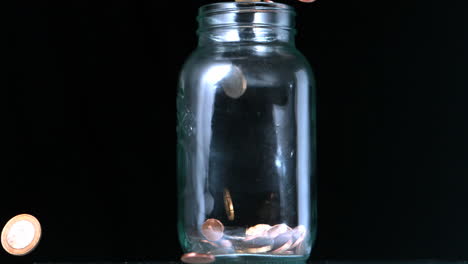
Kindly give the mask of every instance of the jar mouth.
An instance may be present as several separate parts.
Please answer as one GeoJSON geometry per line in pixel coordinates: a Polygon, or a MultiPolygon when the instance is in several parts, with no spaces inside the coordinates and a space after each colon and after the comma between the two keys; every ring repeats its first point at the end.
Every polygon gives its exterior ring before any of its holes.
{"type": "Polygon", "coordinates": [[[199,8],[199,16],[208,15],[212,13],[223,12],[272,12],[285,11],[290,13],[295,14],[294,8],[288,5],[280,3],[268,2],[223,2],[219,3],[214,3],[205,5],[199,8]]]}
{"type": "Polygon", "coordinates": [[[294,8],[286,4],[270,2],[223,2],[218,3],[208,4],[201,7],[200,6],[198,18],[199,26],[199,31],[203,31],[210,28],[229,27],[270,27],[294,30],[294,18],[296,14],[294,8]]]}

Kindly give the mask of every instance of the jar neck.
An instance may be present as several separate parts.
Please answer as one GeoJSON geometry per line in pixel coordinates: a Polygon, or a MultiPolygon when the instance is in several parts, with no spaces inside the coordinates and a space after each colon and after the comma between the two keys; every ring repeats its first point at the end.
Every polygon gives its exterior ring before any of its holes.
{"type": "Polygon", "coordinates": [[[220,28],[199,32],[199,40],[198,45],[201,46],[211,45],[246,44],[278,44],[295,46],[293,31],[286,29],[264,27],[238,27],[236,28],[220,28]]]}
{"type": "Polygon", "coordinates": [[[290,45],[294,46],[294,37],[295,33],[294,24],[294,19],[295,13],[293,8],[283,4],[268,2],[232,2],[228,3],[219,3],[206,5],[200,8],[198,19],[199,25],[198,36],[199,34],[199,46],[222,44],[267,44],[276,43],[290,45]]]}

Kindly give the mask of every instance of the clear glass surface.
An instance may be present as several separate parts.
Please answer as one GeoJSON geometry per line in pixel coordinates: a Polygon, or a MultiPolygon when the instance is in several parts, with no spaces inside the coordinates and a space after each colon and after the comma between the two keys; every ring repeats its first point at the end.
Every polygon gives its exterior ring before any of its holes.
{"type": "Polygon", "coordinates": [[[310,66],[294,45],[294,10],[287,5],[272,3],[219,3],[205,6],[200,9],[199,46],[188,59],[181,72],[177,103],[178,129],[178,158],[179,236],[184,251],[215,255],[216,258],[268,260],[304,260],[309,256],[315,236],[316,227],[315,180],[315,97],[312,73],[310,66]]]}

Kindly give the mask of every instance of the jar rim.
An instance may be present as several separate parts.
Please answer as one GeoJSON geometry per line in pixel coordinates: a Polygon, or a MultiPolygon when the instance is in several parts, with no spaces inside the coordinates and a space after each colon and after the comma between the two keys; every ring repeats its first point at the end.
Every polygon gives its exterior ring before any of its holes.
{"type": "Polygon", "coordinates": [[[290,13],[294,15],[296,10],[293,7],[286,4],[273,2],[220,2],[218,3],[213,3],[204,5],[199,8],[199,15],[202,16],[220,12],[266,12],[270,11],[271,12],[284,11],[290,13]]]}

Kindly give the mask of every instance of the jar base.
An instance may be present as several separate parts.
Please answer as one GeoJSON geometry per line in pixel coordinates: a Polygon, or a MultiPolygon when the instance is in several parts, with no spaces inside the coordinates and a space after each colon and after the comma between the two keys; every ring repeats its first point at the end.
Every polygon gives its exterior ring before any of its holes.
{"type": "Polygon", "coordinates": [[[263,255],[255,254],[244,254],[241,253],[237,254],[216,255],[216,259],[215,264],[220,264],[237,263],[248,264],[250,263],[255,264],[259,263],[264,264],[276,264],[280,263],[295,264],[305,264],[308,258],[300,255],[277,255],[261,254],[263,255]]]}

